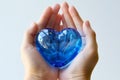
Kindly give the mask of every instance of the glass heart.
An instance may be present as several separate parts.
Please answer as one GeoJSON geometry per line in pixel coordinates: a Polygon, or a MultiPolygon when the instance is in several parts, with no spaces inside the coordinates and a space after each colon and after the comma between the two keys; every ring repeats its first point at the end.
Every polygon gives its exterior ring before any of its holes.
{"type": "Polygon", "coordinates": [[[81,50],[82,46],[82,40],[81,36],[77,30],[70,28],[66,28],[59,32],[55,30],[50,28],[45,28],[47,29],[43,29],[36,35],[36,39],[35,41],[38,52],[40,53],[47,63],[55,67],[59,68],[63,68],[69,65],[70,63],[76,56],[81,50]]]}

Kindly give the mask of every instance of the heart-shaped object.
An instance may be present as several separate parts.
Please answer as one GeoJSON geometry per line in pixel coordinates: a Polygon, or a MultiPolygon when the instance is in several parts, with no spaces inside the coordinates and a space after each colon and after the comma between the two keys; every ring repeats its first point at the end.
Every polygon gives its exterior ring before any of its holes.
{"type": "Polygon", "coordinates": [[[47,29],[43,29],[37,34],[36,39],[36,41],[35,41],[37,49],[42,56],[45,60],[46,61],[51,65],[58,68],[63,68],[69,65],[70,63],[76,56],[80,51],[82,47],[82,38],[78,31],[74,29],[70,28],[66,28],[59,32],[55,30],[50,28],[45,28],[47,29]]]}

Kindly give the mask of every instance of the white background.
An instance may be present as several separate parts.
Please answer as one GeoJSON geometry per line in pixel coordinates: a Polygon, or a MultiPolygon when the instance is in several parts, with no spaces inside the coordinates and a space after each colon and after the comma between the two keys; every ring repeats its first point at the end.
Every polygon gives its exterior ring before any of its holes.
{"type": "MultiPolygon", "coordinates": [[[[0,0],[0,80],[23,80],[24,73],[24,69],[21,61],[20,52],[20,46],[25,29],[28,28],[31,23],[38,20],[43,11],[48,5],[51,6],[55,4],[56,3],[62,3],[64,0],[16,0],[0,0]]],[[[99,53],[100,59],[96,67],[93,72],[91,80],[120,80],[120,0],[67,0],[68,3],[75,6],[84,20],[90,20],[91,23],[94,30],[96,31],[98,44],[99,46],[99,53]]]]}

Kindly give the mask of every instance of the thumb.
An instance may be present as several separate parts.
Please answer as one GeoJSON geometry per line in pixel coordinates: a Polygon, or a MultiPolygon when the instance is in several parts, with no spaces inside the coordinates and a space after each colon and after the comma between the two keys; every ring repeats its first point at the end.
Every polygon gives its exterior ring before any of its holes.
{"type": "Polygon", "coordinates": [[[89,21],[85,21],[83,24],[83,31],[85,35],[86,39],[86,43],[89,47],[90,46],[96,45],[96,34],[92,28],[91,29],[90,22],[89,21]]]}
{"type": "Polygon", "coordinates": [[[33,45],[34,44],[34,40],[35,36],[36,35],[38,31],[38,27],[36,23],[32,23],[31,27],[28,29],[26,31],[24,35],[23,44],[26,45],[28,44],[33,45]]]}

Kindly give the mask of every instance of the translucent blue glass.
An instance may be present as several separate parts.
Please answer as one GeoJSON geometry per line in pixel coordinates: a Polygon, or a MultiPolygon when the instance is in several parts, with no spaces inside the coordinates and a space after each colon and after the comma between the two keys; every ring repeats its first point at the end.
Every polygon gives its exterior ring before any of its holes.
{"type": "Polygon", "coordinates": [[[47,29],[42,29],[36,36],[36,41],[35,39],[36,46],[38,51],[49,65],[56,67],[61,69],[64,68],[70,64],[71,62],[76,56],[80,51],[82,47],[82,38],[78,31],[74,29],[70,28],[66,28],[59,32],[55,30],[50,28],[45,28],[47,29]]]}

